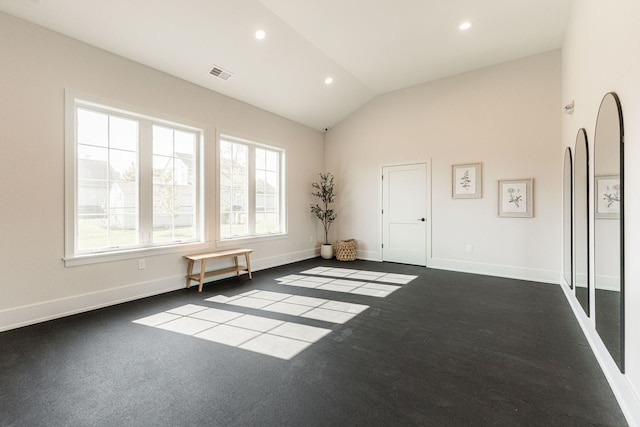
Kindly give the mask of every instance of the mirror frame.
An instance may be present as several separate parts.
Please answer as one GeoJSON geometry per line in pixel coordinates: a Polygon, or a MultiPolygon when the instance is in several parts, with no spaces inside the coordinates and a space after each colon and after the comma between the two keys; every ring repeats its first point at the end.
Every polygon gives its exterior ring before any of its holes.
{"type": "Polygon", "coordinates": [[[566,147],[564,155],[563,180],[563,276],[570,289],[574,289],[574,257],[573,240],[574,236],[573,217],[573,212],[574,208],[573,201],[573,165],[571,147],[566,147]]]}
{"type": "Polygon", "coordinates": [[[574,177],[573,183],[574,187],[573,197],[574,201],[574,216],[573,220],[574,248],[573,260],[574,266],[574,282],[575,296],[587,316],[591,317],[590,308],[590,301],[591,283],[589,274],[590,268],[590,237],[589,233],[590,227],[590,206],[589,193],[590,189],[589,170],[589,145],[585,128],[580,128],[577,134],[574,149],[574,165],[573,169],[574,177]],[[586,286],[586,290],[578,295],[579,288],[578,284],[580,276],[584,276],[586,286]],[[584,259],[580,259],[578,245],[584,246],[584,259]],[[584,224],[579,224],[577,219],[582,212],[584,215],[584,224]],[[577,199],[581,195],[585,203],[578,207],[577,199]],[[584,263],[583,274],[579,276],[579,271],[578,266],[582,266],[584,263]],[[584,173],[579,176],[577,174],[581,167],[584,167],[584,173]],[[581,187],[585,188],[582,192],[577,189],[581,187]]]}
{"type": "Polygon", "coordinates": [[[605,103],[613,102],[617,109],[618,129],[618,144],[619,156],[618,163],[620,194],[619,235],[619,286],[620,290],[618,323],[619,327],[617,333],[619,342],[618,347],[612,350],[620,353],[617,359],[612,352],[611,346],[618,343],[602,340],[622,374],[625,370],[625,297],[625,282],[624,221],[624,151],[624,125],[621,104],[619,98],[615,92],[608,92],[602,99],[595,125],[593,166],[594,170],[594,183],[593,187],[594,195],[594,284],[593,288],[596,330],[600,335],[603,328],[598,315],[598,302],[596,281],[597,273],[597,249],[598,237],[595,225],[598,196],[598,189],[596,184],[598,169],[598,130],[605,103]]]}

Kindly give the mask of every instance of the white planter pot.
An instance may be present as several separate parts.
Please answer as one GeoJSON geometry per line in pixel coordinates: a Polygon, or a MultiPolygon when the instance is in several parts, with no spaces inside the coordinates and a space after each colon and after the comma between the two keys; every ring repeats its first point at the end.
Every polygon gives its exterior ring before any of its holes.
{"type": "Polygon", "coordinates": [[[330,244],[322,244],[321,247],[321,257],[324,259],[329,259],[333,258],[333,246],[330,244]]]}

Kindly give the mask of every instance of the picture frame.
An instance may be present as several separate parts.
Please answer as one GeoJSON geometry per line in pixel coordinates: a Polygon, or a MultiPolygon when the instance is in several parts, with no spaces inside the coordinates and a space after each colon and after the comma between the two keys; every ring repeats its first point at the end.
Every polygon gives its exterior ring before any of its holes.
{"type": "Polygon", "coordinates": [[[620,177],[617,175],[607,175],[603,176],[595,176],[595,192],[596,196],[595,207],[595,219],[619,219],[620,215],[621,196],[620,191],[620,177]]]}
{"type": "Polygon", "coordinates": [[[513,217],[528,218],[533,217],[533,178],[523,179],[498,180],[498,217],[513,217]]]}
{"type": "Polygon", "coordinates": [[[470,164],[464,164],[452,165],[452,198],[457,199],[482,198],[482,163],[472,163],[470,164]]]}

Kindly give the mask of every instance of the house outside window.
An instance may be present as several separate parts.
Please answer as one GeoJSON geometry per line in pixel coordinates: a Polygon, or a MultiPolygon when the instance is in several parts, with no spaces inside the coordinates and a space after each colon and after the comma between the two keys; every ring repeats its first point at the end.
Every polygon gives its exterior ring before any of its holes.
{"type": "Polygon", "coordinates": [[[226,135],[219,136],[219,236],[221,241],[253,237],[261,237],[282,235],[286,233],[285,221],[284,170],[285,151],[281,149],[226,135]]]}
{"type": "Polygon", "coordinates": [[[67,98],[66,239],[65,255],[67,259],[102,254],[111,254],[204,241],[201,208],[203,204],[201,156],[203,133],[200,129],[108,105],[94,102],[68,94],[67,98]]]}

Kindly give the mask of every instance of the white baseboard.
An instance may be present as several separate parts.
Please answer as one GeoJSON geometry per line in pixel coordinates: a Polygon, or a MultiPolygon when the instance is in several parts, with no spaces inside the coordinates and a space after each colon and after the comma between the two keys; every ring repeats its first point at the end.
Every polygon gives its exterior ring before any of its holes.
{"type": "MultiPolygon", "coordinates": [[[[185,288],[185,274],[175,275],[175,276],[160,278],[150,281],[137,283],[90,293],[7,309],[0,311],[0,332],[42,322],[97,309],[117,304],[185,288]]],[[[274,267],[315,257],[319,255],[319,250],[312,249],[299,252],[252,260],[252,272],[274,267]]],[[[219,276],[217,280],[234,275],[230,274],[225,276],[219,276]]]]}
{"type": "Polygon", "coordinates": [[[256,271],[288,264],[314,258],[320,256],[320,247],[312,249],[290,253],[268,257],[264,257],[251,262],[252,270],[256,271]]]}
{"type": "Polygon", "coordinates": [[[121,287],[33,304],[0,311],[0,331],[4,331],[88,311],[167,292],[185,287],[184,275],[169,277],[147,282],[143,282],[121,287]]]}
{"type": "Polygon", "coordinates": [[[378,251],[371,251],[357,250],[356,254],[356,258],[362,260],[381,262],[382,262],[381,255],[382,254],[378,251]]]}
{"type": "Polygon", "coordinates": [[[476,263],[457,260],[453,260],[436,258],[431,258],[428,263],[428,268],[440,269],[444,270],[494,276],[522,280],[532,281],[555,284],[560,284],[561,272],[559,271],[510,266],[482,263],[476,263]]]}
{"type": "MultiPolygon", "coordinates": [[[[555,284],[559,284],[561,279],[561,272],[557,271],[500,265],[481,263],[477,263],[455,260],[436,258],[429,258],[427,264],[427,268],[493,276],[522,280],[532,281],[555,284]]],[[[382,262],[380,251],[366,251],[358,250],[357,255],[358,259],[380,262],[382,262]]]]}
{"type": "Polygon", "coordinates": [[[597,332],[593,319],[587,317],[579,302],[576,298],[574,293],[568,286],[561,286],[572,309],[607,380],[630,426],[640,426],[640,398],[627,378],[625,374],[621,373],[597,332]]]}

